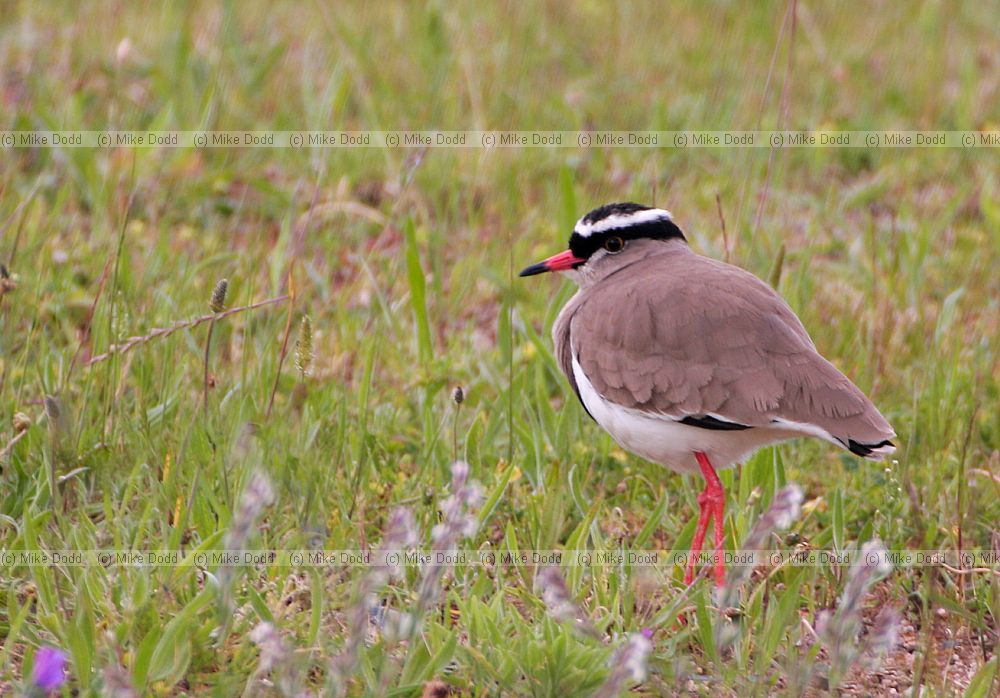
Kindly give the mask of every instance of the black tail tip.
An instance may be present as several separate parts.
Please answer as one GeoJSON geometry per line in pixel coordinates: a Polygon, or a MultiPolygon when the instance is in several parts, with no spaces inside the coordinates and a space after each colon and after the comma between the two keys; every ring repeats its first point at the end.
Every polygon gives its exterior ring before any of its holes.
{"type": "Polygon", "coordinates": [[[884,440],[880,442],[872,444],[868,444],[860,443],[852,439],[849,439],[847,446],[850,451],[855,454],[862,457],[870,457],[875,450],[887,446],[895,448],[895,444],[889,440],[884,440]]]}

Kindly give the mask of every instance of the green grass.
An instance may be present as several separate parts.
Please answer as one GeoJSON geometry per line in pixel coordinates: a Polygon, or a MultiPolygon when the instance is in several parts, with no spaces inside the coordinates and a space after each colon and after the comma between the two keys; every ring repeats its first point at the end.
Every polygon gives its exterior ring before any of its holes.
{"type": "MultiPolygon", "coordinates": [[[[780,546],[848,549],[876,536],[892,549],[991,548],[1000,518],[1000,363],[1000,167],[994,150],[532,149],[515,150],[297,150],[15,149],[0,153],[0,257],[17,284],[0,298],[0,450],[14,439],[13,415],[24,412],[32,424],[0,462],[0,549],[156,549],[193,551],[222,547],[252,472],[266,471],[275,489],[250,547],[349,549],[378,542],[394,504],[407,504],[428,542],[457,457],[468,461],[487,498],[469,549],[682,549],[692,536],[699,484],[619,451],[572,398],[552,356],[548,329],[572,289],[557,279],[516,279],[516,270],[562,248],[575,219],[602,202],[632,199],[670,207],[697,252],[725,257],[716,197],[724,213],[732,260],[775,284],[803,320],[821,351],[868,392],[900,433],[898,462],[876,466],[809,440],[767,450],[722,478],[729,492],[728,545],[738,547],[784,480],[803,486],[806,511],[780,546]],[[287,294],[291,275],[295,300],[229,316],[213,323],[207,410],[202,403],[208,322],[90,366],[88,360],[124,338],[206,314],[215,283],[227,277],[229,308],[287,294]],[[296,369],[294,348],[303,314],[311,318],[315,359],[308,376],[296,369]],[[467,396],[459,408],[450,397],[459,384],[467,396]]],[[[707,8],[595,3],[490,6],[316,5],[275,10],[263,3],[61,6],[10,2],[0,23],[0,129],[729,128],[999,128],[998,7],[927,2],[916,6],[799,3],[794,41],[781,4],[714,3],[707,8]],[[132,52],[117,62],[116,47],[127,36],[132,52]]],[[[349,694],[419,695],[426,680],[443,679],[463,695],[586,695],[603,682],[624,633],[654,628],[647,694],[766,695],[826,676],[828,658],[807,647],[803,623],[835,605],[846,581],[843,568],[790,568],[755,578],[744,593],[739,638],[724,652],[713,640],[723,621],[703,579],[684,599],[680,570],[614,566],[566,569],[570,591],[601,637],[590,637],[547,617],[529,566],[458,569],[409,643],[379,637],[362,649],[349,694]],[[678,604],[696,609],[686,626],[674,625],[678,604]]],[[[236,576],[231,610],[220,604],[216,569],[53,566],[3,568],[0,578],[0,693],[20,686],[39,646],[54,645],[70,654],[70,691],[99,696],[114,666],[144,695],[269,693],[249,631],[263,619],[275,623],[292,654],[283,666],[316,692],[326,686],[328,661],[341,649],[361,570],[262,567],[236,576]]],[[[875,588],[865,607],[896,605],[904,614],[904,645],[889,657],[933,696],[995,692],[1000,578],[916,567],[897,570],[875,588]]],[[[412,609],[420,583],[412,567],[384,593],[394,611],[412,609]]]]}

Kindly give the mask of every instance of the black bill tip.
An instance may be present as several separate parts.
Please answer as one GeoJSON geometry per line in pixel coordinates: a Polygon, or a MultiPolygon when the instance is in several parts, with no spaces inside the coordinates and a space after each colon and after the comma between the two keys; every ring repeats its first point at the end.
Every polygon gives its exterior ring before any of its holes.
{"type": "Polygon", "coordinates": [[[526,277],[543,273],[550,271],[544,262],[541,262],[525,268],[519,274],[520,277],[526,277]]]}

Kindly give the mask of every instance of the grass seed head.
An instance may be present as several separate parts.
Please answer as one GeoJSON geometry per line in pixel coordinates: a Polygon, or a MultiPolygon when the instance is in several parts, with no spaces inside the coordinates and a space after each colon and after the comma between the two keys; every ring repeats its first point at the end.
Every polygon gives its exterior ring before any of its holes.
{"type": "Polygon", "coordinates": [[[43,401],[45,414],[50,423],[54,425],[58,422],[62,415],[62,410],[60,402],[57,397],[50,395],[45,395],[43,401]]]}
{"type": "Polygon", "coordinates": [[[309,315],[304,315],[301,320],[299,334],[295,348],[295,358],[296,366],[302,377],[305,377],[310,371],[314,355],[313,348],[312,325],[309,315]]]}
{"type": "Polygon", "coordinates": [[[217,282],[211,296],[209,306],[211,311],[217,314],[223,312],[225,308],[226,297],[228,289],[228,279],[224,278],[217,282]]]}
{"type": "Polygon", "coordinates": [[[32,426],[32,421],[29,415],[22,412],[15,412],[12,419],[12,423],[15,433],[20,433],[26,430],[32,426]]]}

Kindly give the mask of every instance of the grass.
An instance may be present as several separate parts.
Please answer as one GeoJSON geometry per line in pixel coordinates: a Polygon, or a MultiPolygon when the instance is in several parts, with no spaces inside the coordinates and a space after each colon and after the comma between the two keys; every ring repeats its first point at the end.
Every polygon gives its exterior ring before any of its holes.
{"type": "MultiPolygon", "coordinates": [[[[736,549],[786,481],[805,491],[803,513],[778,545],[848,550],[878,536],[889,549],[987,549],[997,544],[1000,413],[998,346],[1000,239],[1000,167],[991,149],[522,149],[518,150],[62,149],[6,149],[0,159],[0,260],[13,275],[0,300],[0,549],[136,549],[194,552],[219,547],[251,518],[251,549],[351,549],[379,543],[395,504],[412,509],[425,546],[450,488],[450,463],[463,458],[485,490],[468,549],[682,549],[692,537],[698,483],[619,451],[571,398],[554,361],[547,331],[572,289],[558,279],[517,280],[515,270],[561,249],[576,218],[603,202],[629,199],[669,206],[699,252],[736,263],[773,282],[803,320],[820,350],[870,394],[900,434],[898,460],[880,467],[807,440],[767,450],[722,477],[730,495],[726,542],[736,549]],[[90,364],[113,344],[209,313],[213,288],[225,277],[230,309],[288,295],[288,300],[185,328],[90,364]],[[267,473],[274,500],[248,510],[239,499],[256,471],[267,473]],[[292,358],[304,315],[312,325],[312,369],[305,375],[292,358]]],[[[714,3],[710,8],[629,4],[452,6],[348,5],[271,8],[265,3],[59,6],[12,2],[0,20],[0,129],[480,128],[994,128],[1000,124],[996,7],[929,2],[914,6],[799,5],[793,29],[785,4],[714,3]]],[[[829,690],[829,659],[805,626],[836,605],[849,576],[841,566],[787,568],[754,577],[741,598],[738,638],[726,648],[715,641],[725,622],[702,579],[685,598],[680,569],[616,565],[564,569],[572,599],[598,631],[595,638],[547,615],[530,564],[458,569],[404,641],[374,633],[348,680],[349,694],[419,695],[427,682],[441,679],[461,695],[586,695],[606,680],[627,633],[654,630],[643,693],[745,695],[829,690]],[[694,609],[686,626],[674,624],[679,605],[694,609]]],[[[284,675],[317,692],[330,686],[330,660],[343,650],[362,569],[261,567],[232,573],[232,606],[220,603],[221,568],[6,566],[0,576],[0,686],[20,687],[39,647],[58,646],[70,655],[68,692],[97,696],[119,681],[150,695],[277,693],[284,675]],[[271,622],[285,645],[268,672],[250,631],[271,622]]],[[[877,606],[901,610],[903,643],[890,653],[882,673],[933,696],[995,692],[1000,578],[923,566],[893,571],[865,599],[867,625],[877,606]]],[[[421,570],[409,567],[383,591],[388,613],[404,613],[416,605],[421,570]]],[[[877,693],[877,673],[854,667],[840,689],[877,693]]]]}

